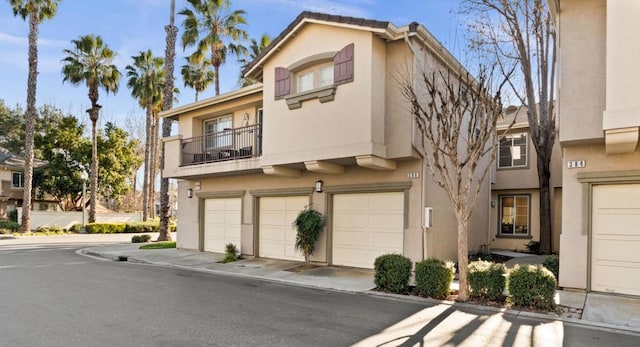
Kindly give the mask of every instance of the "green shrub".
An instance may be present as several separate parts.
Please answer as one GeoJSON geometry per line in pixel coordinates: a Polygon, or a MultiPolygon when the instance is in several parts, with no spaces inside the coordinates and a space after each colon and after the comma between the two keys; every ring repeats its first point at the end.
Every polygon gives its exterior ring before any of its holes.
{"type": "Polygon", "coordinates": [[[60,235],[65,234],[65,233],[64,229],[58,226],[54,225],[52,226],[41,226],[37,228],[35,232],[44,234],[49,235],[60,235]]]}
{"type": "Polygon", "coordinates": [[[559,280],[559,256],[557,255],[551,255],[546,257],[543,263],[543,266],[554,274],[556,280],[559,280]]]}
{"type": "Polygon", "coordinates": [[[18,211],[16,210],[12,210],[7,213],[8,220],[11,221],[16,222],[17,224],[18,218],[18,211]]]}
{"type": "Polygon", "coordinates": [[[380,290],[396,293],[404,293],[408,287],[412,264],[410,259],[399,254],[386,254],[380,256],[375,259],[374,264],[375,273],[374,278],[374,282],[380,290]]]}
{"type": "Polygon", "coordinates": [[[530,241],[524,246],[526,247],[528,252],[534,254],[540,254],[540,243],[537,241],[532,241],[534,240],[530,241]]]}
{"type": "Polygon", "coordinates": [[[126,233],[142,233],[159,232],[159,223],[157,222],[134,222],[130,223],[126,223],[126,233]]]}
{"type": "Polygon", "coordinates": [[[222,262],[225,263],[233,262],[237,261],[237,255],[238,251],[236,246],[232,243],[228,243],[225,247],[225,256],[222,262]]]}
{"type": "Polygon", "coordinates": [[[435,258],[430,258],[417,263],[416,264],[415,272],[416,292],[419,296],[432,297],[438,299],[445,299],[450,292],[450,287],[454,277],[454,264],[451,262],[444,262],[435,258]]]}
{"type": "Polygon", "coordinates": [[[82,230],[82,224],[73,224],[68,230],[73,233],[80,233],[82,230]]]}
{"type": "Polygon", "coordinates": [[[150,241],[151,240],[151,236],[149,235],[134,235],[132,238],[132,243],[145,243],[150,241]]]}
{"type": "Polygon", "coordinates": [[[86,223],[86,229],[87,233],[92,234],[104,234],[119,233],[123,233],[126,231],[127,225],[126,223],[86,223]]]}
{"type": "Polygon", "coordinates": [[[325,222],[321,213],[310,208],[307,208],[299,213],[292,225],[297,229],[295,248],[301,251],[305,257],[305,262],[308,266],[310,263],[310,256],[314,253],[315,245],[324,226],[325,222]]]}
{"type": "Polygon", "coordinates": [[[509,273],[507,283],[511,302],[517,306],[531,307],[539,309],[552,309],[555,305],[554,300],[555,290],[557,283],[553,274],[541,265],[516,265],[509,273]]]}
{"type": "Polygon", "coordinates": [[[18,223],[10,220],[0,220],[0,229],[8,230],[11,232],[16,232],[19,230],[20,226],[18,223]]]}
{"type": "Polygon", "coordinates": [[[503,301],[504,297],[503,293],[506,285],[506,265],[499,263],[494,263],[486,261],[477,261],[469,263],[468,279],[471,290],[471,296],[485,298],[494,301],[503,301]]]}

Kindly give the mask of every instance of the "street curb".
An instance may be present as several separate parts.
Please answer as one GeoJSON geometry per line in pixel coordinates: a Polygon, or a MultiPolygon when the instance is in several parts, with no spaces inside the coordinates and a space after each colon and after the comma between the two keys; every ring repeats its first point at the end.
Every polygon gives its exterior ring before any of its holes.
{"type": "Polygon", "coordinates": [[[640,328],[623,326],[574,318],[569,318],[533,312],[479,305],[427,298],[417,296],[396,294],[376,291],[372,290],[360,291],[356,291],[316,286],[287,280],[256,275],[237,273],[211,269],[206,269],[160,262],[155,262],[140,258],[130,257],[123,255],[108,255],[85,248],[78,251],[79,254],[106,259],[136,264],[165,267],[231,277],[249,279],[256,279],[268,282],[275,283],[293,285],[300,287],[313,289],[328,290],[341,293],[366,295],[384,297],[392,299],[437,305],[447,305],[455,307],[465,308],[488,313],[501,313],[516,317],[546,320],[549,321],[560,321],[571,325],[588,327],[616,332],[629,333],[640,336],[640,328]]]}

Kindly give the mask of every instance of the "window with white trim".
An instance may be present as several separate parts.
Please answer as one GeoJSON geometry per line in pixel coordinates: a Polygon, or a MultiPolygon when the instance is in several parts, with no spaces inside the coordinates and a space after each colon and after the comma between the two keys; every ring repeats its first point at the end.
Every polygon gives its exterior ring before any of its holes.
{"type": "Polygon", "coordinates": [[[12,172],[12,187],[15,188],[23,188],[24,186],[24,177],[23,173],[19,172],[12,172]]]}
{"type": "Polygon", "coordinates": [[[204,121],[205,147],[208,149],[213,149],[231,146],[232,142],[232,115],[228,115],[204,121]]]}
{"type": "Polygon", "coordinates": [[[515,133],[506,135],[500,142],[499,147],[498,168],[510,168],[527,167],[528,163],[527,156],[528,158],[528,134],[526,133],[515,133]]]}
{"type": "Polygon", "coordinates": [[[296,92],[299,93],[316,89],[327,86],[333,85],[334,71],[332,62],[330,65],[324,64],[324,66],[315,66],[309,69],[306,69],[296,74],[296,92]]]}
{"type": "Polygon", "coordinates": [[[529,222],[530,218],[529,213],[530,210],[529,205],[530,196],[526,195],[503,195],[499,197],[500,203],[500,227],[499,234],[506,236],[529,236],[529,222]]]}

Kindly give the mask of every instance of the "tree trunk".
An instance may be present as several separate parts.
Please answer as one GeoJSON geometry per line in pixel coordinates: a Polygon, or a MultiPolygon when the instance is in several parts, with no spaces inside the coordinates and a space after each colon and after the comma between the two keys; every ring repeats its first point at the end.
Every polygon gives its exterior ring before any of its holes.
{"type": "Polygon", "coordinates": [[[150,148],[151,126],[152,114],[151,116],[152,109],[152,105],[147,105],[146,120],[146,128],[145,126],[146,134],[145,144],[144,165],[143,188],[143,195],[142,218],[145,223],[148,219],[149,207],[149,196],[150,188],[149,190],[150,167],[150,148]]]}
{"type": "Polygon", "coordinates": [[[461,302],[467,301],[469,296],[468,275],[468,236],[467,238],[468,230],[468,222],[463,216],[457,216],[458,234],[458,258],[459,290],[457,300],[461,302]]]}
{"type": "MultiPolygon", "coordinates": [[[[174,24],[175,0],[171,0],[170,9],[170,20],[169,25],[165,26],[166,35],[165,62],[165,75],[166,79],[163,91],[163,101],[162,110],[168,110],[172,108],[173,100],[174,78],[173,79],[175,56],[175,45],[178,29],[174,24]]],[[[171,241],[170,227],[169,225],[170,215],[169,182],[168,178],[163,177],[162,170],[164,167],[165,153],[164,142],[161,144],[160,165],[161,179],[160,190],[160,221],[158,241],[171,241]]],[[[167,137],[171,135],[171,120],[164,117],[162,127],[162,137],[167,137]]]]}
{"type": "Polygon", "coordinates": [[[550,160],[540,153],[537,157],[538,175],[539,181],[540,203],[540,253],[545,254],[550,254],[552,250],[552,227],[550,181],[550,160]]]}
{"type": "Polygon", "coordinates": [[[98,164],[97,141],[97,114],[100,109],[93,107],[91,111],[94,115],[91,120],[92,120],[92,160],[91,167],[90,200],[90,207],[88,221],[90,223],[95,223],[96,221],[97,192],[98,190],[98,164]]]}
{"type": "Polygon", "coordinates": [[[21,227],[22,232],[30,232],[30,214],[32,207],[32,188],[33,176],[34,154],[34,139],[36,111],[36,98],[38,53],[37,48],[38,26],[38,20],[37,13],[31,11],[29,15],[29,39],[28,58],[29,68],[27,86],[27,107],[25,117],[25,163],[24,167],[23,196],[21,227]]]}
{"type": "Polygon", "coordinates": [[[152,117],[150,144],[150,160],[149,183],[149,200],[148,204],[149,208],[149,218],[155,218],[155,195],[156,171],[158,158],[157,153],[158,152],[157,145],[158,139],[157,118],[155,110],[152,117]]]}
{"type": "Polygon", "coordinates": [[[214,71],[215,77],[214,75],[215,90],[215,94],[217,97],[220,93],[219,82],[219,64],[214,64],[214,71]]]}

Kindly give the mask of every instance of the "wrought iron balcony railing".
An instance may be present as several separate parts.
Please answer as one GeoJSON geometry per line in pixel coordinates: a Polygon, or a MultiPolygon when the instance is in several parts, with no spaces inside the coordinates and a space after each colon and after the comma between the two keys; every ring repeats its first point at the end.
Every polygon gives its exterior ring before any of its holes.
{"type": "Polygon", "coordinates": [[[203,136],[195,137],[181,140],[181,166],[195,165],[200,164],[258,157],[261,155],[262,150],[261,146],[262,142],[262,124],[258,124],[238,128],[228,129],[218,132],[210,133],[203,136]]]}

